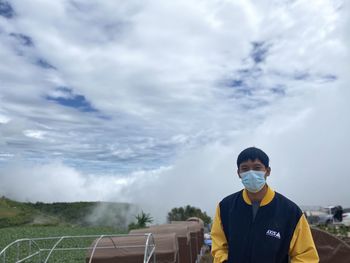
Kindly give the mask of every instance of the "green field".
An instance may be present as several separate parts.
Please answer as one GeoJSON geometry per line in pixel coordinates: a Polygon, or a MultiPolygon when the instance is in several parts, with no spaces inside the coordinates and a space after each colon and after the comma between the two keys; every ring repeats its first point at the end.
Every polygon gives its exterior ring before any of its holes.
{"type": "MultiPolygon", "coordinates": [[[[8,244],[18,239],[27,238],[52,237],[88,235],[97,235],[106,234],[110,235],[117,234],[123,234],[122,232],[110,227],[75,227],[49,226],[45,227],[31,226],[24,226],[20,227],[0,228],[0,251],[8,244]]],[[[68,251],[55,251],[50,258],[50,262],[84,262],[84,260],[87,250],[68,251]]],[[[76,247],[89,247],[96,238],[90,238],[86,239],[70,239],[64,240],[60,243],[59,248],[76,247]]],[[[50,249],[59,239],[50,240],[38,241],[38,245],[42,248],[50,249]]],[[[6,262],[13,262],[16,256],[17,250],[17,245],[7,252],[9,257],[6,258],[6,262]]],[[[19,249],[19,254],[23,257],[28,254],[29,246],[29,242],[25,242],[19,249]]],[[[48,252],[41,254],[41,260],[47,256],[48,252]]],[[[28,262],[38,262],[39,258],[35,257],[32,261],[25,261],[28,262]]],[[[35,250],[35,246],[32,244],[31,252],[35,250]]],[[[0,263],[4,259],[0,257],[0,263]]]]}
{"type": "MultiPolygon", "coordinates": [[[[30,241],[25,241],[6,250],[6,258],[0,255],[0,262],[14,262],[40,250],[40,254],[24,262],[44,262],[52,247],[59,241],[61,236],[102,235],[109,235],[124,234],[127,230],[127,219],[124,215],[132,212],[133,206],[125,203],[95,202],[49,203],[28,203],[18,202],[4,197],[0,197],[0,251],[15,240],[27,238],[35,238],[58,237],[50,239],[30,241]]],[[[51,254],[48,262],[84,262],[85,257],[88,249],[97,237],[90,237],[88,238],[66,238],[59,242],[58,249],[51,254]],[[81,250],[74,249],[69,251],[63,250],[68,248],[86,248],[81,250]]]]}

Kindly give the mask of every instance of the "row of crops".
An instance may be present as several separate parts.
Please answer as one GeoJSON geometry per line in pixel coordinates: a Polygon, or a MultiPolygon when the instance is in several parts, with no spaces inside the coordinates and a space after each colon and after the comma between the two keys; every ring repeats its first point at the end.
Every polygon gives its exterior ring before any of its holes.
{"type": "MultiPolygon", "coordinates": [[[[49,226],[44,227],[28,226],[16,227],[0,229],[0,251],[10,243],[16,240],[30,237],[35,238],[70,236],[93,235],[110,234],[121,234],[121,232],[111,227],[67,227],[57,226],[53,227],[49,226]]],[[[85,257],[86,250],[79,250],[63,251],[57,250],[50,258],[50,262],[81,262],[85,257]]],[[[23,244],[19,247],[15,246],[6,252],[6,262],[16,262],[18,256],[20,258],[31,253],[27,253],[35,250],[35,244],[27,242],[23,244]]],[[[61,248],[69,247],[70,248],[89,247],[95,238],[91,237],[92,238],[68,239],[60,243],[61,248]]],[[[46,248],[49,250],[24,262],[41,262],[48,254],[50,249],[58,239],[51,239],[49,240],[46,239],[42,240],[37,240],[36,243],[42,248],[46,248]]],[[[0,258],[0,262],[4,262],[2,258],[0,258]]]]}

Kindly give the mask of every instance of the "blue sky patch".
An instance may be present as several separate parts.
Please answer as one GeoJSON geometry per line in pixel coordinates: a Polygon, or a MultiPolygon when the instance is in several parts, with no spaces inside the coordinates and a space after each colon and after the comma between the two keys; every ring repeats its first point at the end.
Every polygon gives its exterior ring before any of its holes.
{"type": "Polygon", "coordinates": [[[259,99],[252,99],[248,101],[247,101],[242,104],[242,107],[246,110],[255,110],[259,108],[265,107],[269,105],[269,102],[265,100],[259,99]]]}
{"type": "Polygon", "coordinates": [[[236,89],[236,92],[240,95],[248,96],[252,96],[253,94],[253,92],[251,88],[247,87],[241,87],[243,86],[239,87],[240,88],[236,89]]]}
{"type": "Polygon", "coordinates": [[[299,81],[315,81],[328,82],[332,82],[337,80],[338,79],[336,75],[332,74],[311,74],[308,72],[305,71],[301,72],[295,72],[293,76],[293,79],[299,81]]]}
{"type": "Polygon", "coordinates": [[[225,86],[234,89],[234,94],[231,96],[235,98],[250,97],[254,95],[254,90],[258,88],[255,82],[260,78],[262,74],[262,71],[258,66],[254,65],[252,67],[248,68],[244,68],[237,70],[234,76],[237,76],[231,79],[225,80],[225,86]]]}
{"type": "Polygon", "coordinates": [[[258,64],[265,61],[269,49],[268,44],[267,46],[265,42],[252,42],[253,49],[252,50],[250,54],[251,57],[255,63],[256,64],[258,64]]]}
{"type": "Polygon", "coordinates": [[[98,115],[97,118],[104,120],[108,120],[108,121],[112,120],[112,117],[105,115],[98,115]]]}
{"type": "Polygon", "coordinates": [[[296,72],[294,75],[294,79],[297,80],[306,80],[310,78],[310,74],[307,72],[296,72]]]}
{"type": "Polygon", "coordinates": [[[43,59],[38,59],[36,62],[37,65],[45,69],[57,69],[45,60],[43,59]]]}
{"type": "Polygon", "coordinates": [[[61,92],[67,96],[60,96],[56,97],[52,96],[46,96],[46,100],[53,101],[63,106],[75,108],[76,109],[83,112],[97,112],[97,110],[92,106],[90,102],[86,100],[85,96],[81,95],[74,94],[72,90],[68,88],[64,87],[60,87],[56,89],[61,92]]]}
{"type": "Polygon", "coordinates": [[[0,16],[2,16],[8,19],[12,18],[14,15],[15,14],[13,9],[11,5],[10,6],[9,2],[0,0],[0,16]]]}
{"type": "Polygon", "coordinates": [[[23,34],[17,33],[12,33],[9,35],[17,39],[21,45],[28,46],[34,46],[34,44],[32,40],[29,36],[23,34]]]}
{"type": "Polygon", "coordinates": [[[240,87],[244,85],[244,81],[241,79],[235,79],[231,81],[230,80],[229,85],[231,87],[240,87]]]}
{"type": "Polygon", "coordinates": [[[322,76],[323,80],[327,82],[336,81],[338,79],[336,75],[331,74],[327,74],[327,75],[322,76]]]}
{"type": "Polygon", "coordinates": [[[255,78],[255,79],[260,77],[263,74],[262,69],[254,65],[253,67],[245,69],[238,70],[237,72],[241,77],[241,79],[255,78]]]}
{"type": "Polygon", "coordinates": [[[282,86],[277,86],[272,88],[271,87],[270,91],[275,94],[283,96],[286,95],[286,92],[284,87],[282,86]]]}

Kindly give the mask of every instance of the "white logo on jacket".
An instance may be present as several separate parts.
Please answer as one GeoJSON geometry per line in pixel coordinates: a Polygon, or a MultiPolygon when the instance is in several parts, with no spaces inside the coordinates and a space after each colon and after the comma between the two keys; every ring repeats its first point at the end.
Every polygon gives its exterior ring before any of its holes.
{"type": "Polygon", "coordinates": [[[280,239],[281,239],[280,233],[276,231],[271,230],[267,230],[266,235],[280,239]]]}

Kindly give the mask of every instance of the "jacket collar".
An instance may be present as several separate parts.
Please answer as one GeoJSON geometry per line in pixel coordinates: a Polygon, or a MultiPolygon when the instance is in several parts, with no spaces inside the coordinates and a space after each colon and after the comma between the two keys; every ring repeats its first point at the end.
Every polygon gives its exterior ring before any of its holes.
{"type": "MultiPolygon", "coordinates": [[[[260,206],[264,206],[270,203],[273,199],[275,195],[275,191],[267,185],[268,188],[266,193],[260,204],[260,206]]],[[[243,191],[243,198],[245,202],[249,205],[253,204],[252,203],[248,196],[247,191],[245,188],[243,191]]]]}

